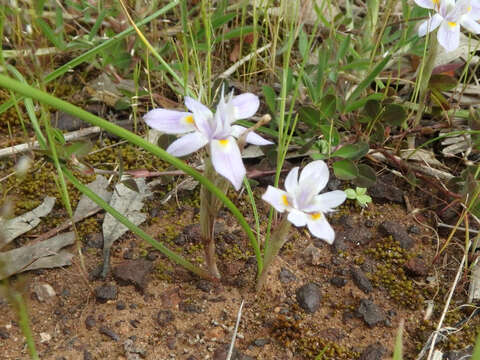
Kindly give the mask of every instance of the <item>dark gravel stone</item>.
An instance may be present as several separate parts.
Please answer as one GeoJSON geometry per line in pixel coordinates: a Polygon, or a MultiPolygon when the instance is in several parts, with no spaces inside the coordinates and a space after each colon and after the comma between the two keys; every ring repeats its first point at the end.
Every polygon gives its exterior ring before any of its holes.
{"type": "Polygon", "coordinates": [[[157,250],[151,250],[153,251],[149,251],[146,257],[146,260],[151,261],[155,261],[160,255],[159,251],[157,250]]]}
{"type": "Polygon", "coordinates": [[[262,347],[271,342],[270,339],[266,338],[261,338],[259,339],[255,339],[252,344],[258,347],[262,347]]]}
{"type": "Polygon", "coordinates": [[[344,230],[339,232],[336,236],[335,242],[344,240],[343,241],[344,244],[347,241],[356,245],[365,245],[369,243],[373,237],[372,232],[366,227],[362,225],[358,225],[358,226],[344,230]]]}
{"type": "Polygon", "coordinates": [[[212,289],[212,283],[209,281],[202,279],[198,281],[197,281],[196,285],[197,289],[198,289],[209,294],[212,289]]]}
{"type": "Polygon", "coordinates": [[[117,334],[112,330],[107,327],[103,326],[102,325],[99,329],[99,331],[100,333],[105,335],[112,339],[114,341],[119,341],[120,339],[119,335],[117,334]]]}
{"type": "Polygon", "coordinates": [[[333,277],[330,279],[330,283],[335,286],[339,288],[340,288],[346,285],[347,281],[345,278],[339,277],[333,277]]]}
{"type": "Polygon", "coordinates": [[[120,310],[124,310],[126,309],[126,305],[124,301],[120,300],[121,301],[118,301],[116,305],[116,309],[122,311],[120,310]]]}
{"type": "Polygon", "coordinates": [[[408,249],[412,248],[414,244],[414,240],[409,236],[403,225],[399,224],[398,222],[390,221],[384,221],[379,227],[379,231],[383,234],[387,236],[392,236],[394,240],[398,242],[403,249],[408,249]]]}
{"type": "Polygon", "coordinates": [[[129,248],[125,250],[123,254],[123,259],[128,260],[132,260],[134,257],[134,249],[130,248],[129,248]]]}
{"type": "Polygon", "coordinates": [[[373,286],[371,282],[367,277],[366,274],[358,267],[354,266],[352,267],[351,268],[351,273],[353,280],[357,287],[365,293],[369,293],[373,290],[373,286]]]}
{"type": "Polygon", "coordinates": [[[443,360],[470,360],[473,353],[473,346],[469,346],[465,348],[460,350],[453,350],[446,352],[443,356],[443,360]]]}
{"type": "Polygon", "coordinates": [[[279,278],[280,282],[285,284],[288,283],[296,281],[296,277],[292,272],[285,268],[281,268],[281,270],[279,274],[279,278]]]}
{"type": "Polygon", "coordinates": [[[414,257],[410,259],[404,264],[404,268],[409,275],[414,276],[426,276],[428,273],[428,267],[424,260],[422,258],[418,257],[414,257]]]}
{"type": "Polygon", "coordinates": [[[118,265],[113,268],[113,275],[116,280],[121,284],[126,285],[132,284],[140,291],[144,292],[148,283],[148,278],[153,269],[153,263],[149,261],[142,259],[135,260],[131,260],[125,261],[118,265]]]}
{"type": "Polygon", "coordinates": [[[341,185],[341,181],[335,177],[331,177],[328,182],[327,184],[327,188],[331,191],[333,191],[338,190],[341,185]]]}
{"type": "Polygon", "coordinates": [[[199,314],[203,312],[201,306],[194,303],[188,302],[181,302],[179,305],[179,309],[184,312],[192,313],[196,313],[199,314]]]}
{"type": "Polygon", "coordinates": [[[93,360],[93,356],[92,355],[89,351],[85,349],[83,352],[83,360],[93,360]]]}
{"type": "Polygon", "coordinates": [[[320,306],[321,296],[319,286],[313,283],[309,283],[297,289],[296,294],[297,301],[304,310],[309,313],[313,313],[317,311],[320,306]]]}
{"type": "Polygon", "coordinates": [[[102,264],[98,266],[89,271],[88,277],[89,281],[94,281],[100,279],[103,268],[102,264]]]}
{"type": "Polygon", "coordinates": [[[174,337],[168,337],[166,340],[166,342],[168,349],[173,350],[177,349],[176,348],[176,338],[174,337]]]}
{"type": "Polygon", "coordinates": [[[346,241],[346,237],[344,236],[343,232],[339,232],[335,237],[335,239],[333,244],[333,248],[337,254],[338,253],[344,251],[348,248],[346,241]]]}
{"type": "Polygon", "coordinates": [[[381,179],[377,179],[376,183],[367,190],[369,194],[375,201],[380,202],[393,202],[403,204],[404,200],[403,197],[403,193],[401,190],[390,183],[386,183],[381,179]]]}
{"type": "Polygon", "coordinates": [[[385,354],[386,354],[386,350],[381,344],[377,342],[378,343],[371,344],[365,348],[365,349],[360,356],[359,360],[381,360],[383,359],[385,354]]]}
{"type": "Polygon", "coordinates": [[[191,355],[185,360],[197,360],[197,358],[195,356],[191,355]]]}
{"type": "Polygon", "coordinates": [[[104,303],[108,301],[109,300],[116,300],[118,296],[118,290],[117,286],[113,285],[104,285],[97,287],[95,290],[95,295],[98,302],[104,303]]]}
{"type": "Polygon", "coordinates": [[[96,325],[96,321],[93,315],[88,315],[85,320],[85,325],[88,330],[92,329],[96,325]]]}
{"type": "Polygon", "coordinates": [[[140,323],[140,321],[136,319],[131,319],[129,322],[132,327],[136,329],[140,323]]]}
{"type": "Polygon", "coordinates": [[[367,228],[371,228],[375,226],[375,222],[373,220],[369,219],[365,220],[365,223],[364,223],[367,228]]]}
{"type": "Polygon", "coordinates": [[[136,360],[141,358],[145,358],[147,354],[147,352],[144,348],[138,347],[135,344],[136,338],[135,336],[131,336],[126,340],[125,341],[123,345],[125,353],[126,356],[127,354],[127,360],[136,360]]]}
{"type": "Polygon", "coordinates": [[[156,317],[156,321],[159,326],[163,327],[167,324],[171,322],[175,319],[175,317],[172,311],[168,310],[160,310],[157,315],[156,317]]]}
{"type": "Polygon", "coordinates": [[[408,233],[416,235],[420,235],[421,233],[421,229],[416,225],[412,225],[407,229],[408,233]]]}
{"type": "Polygon", "coordinates": [[[87,248],[91,248],[102,249],[103,247],[103,237],[102,233],[92,233],[87,235],[87,241],[86,246],[87,248]]]}
{"type": "Polygon", "coordinates": [[[65,131],[73,131],[88,126],[88,124],[82,120],[68,113],[61,111],[57,111],[55,115],[54,120],[55,127],[65,131]]]}
{"type": "Polygon", "coordinates": [[[10,335],[7,330],[3,329],[0,329],[0,339],[6,340],[10,338],[10,335]]]}
{"type": "MultiPolygon", "coordinates": [[[[213,360],[225,360],[228,354],[229,349],[230,345],[228,344],[220,344],[215,350],[212,357],[213,360]]],[[[255,359],[249,356],[244,354],[239,351],[234,347],[231,358],[231,360],[255,360],[255,359]]]]}
{"type": "Polygon", "coordinates": [[[385,315],[382,309],[380,308],[369,299],[362,299],[359,306],[357,310],[358,315],[363,318],[363,319],[368,326],[373,327],[385,321],[385,315]]]}

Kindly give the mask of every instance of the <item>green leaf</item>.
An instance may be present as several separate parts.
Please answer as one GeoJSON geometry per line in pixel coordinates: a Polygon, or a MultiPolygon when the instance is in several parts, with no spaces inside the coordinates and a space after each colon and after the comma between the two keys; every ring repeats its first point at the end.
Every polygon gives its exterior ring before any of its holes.
{"type": "Polygon", "coordinates": [[[65,44],[61,37],[56,34],[55,33],[45,21],[41,18],[37,18],[36,21],[37,25],[41,30],[47,39],[57,48],[61,50],[65,49],[65,44]]]}
{"type": "Polygon", "coordinates": [[[334,114],[336,110],[337,104],[337,99],[334,95],[330,94],[326,94],[322,99],[319,104],[321,117],[324,118],[331,118],[334,114]]]}
{"type": "Polygon", "coordinates": [[[431,76],[429,83],[429,87],[440,91],[447,91],[452,89],[456,87],[458,83],[458,81],[454,78],[448,75],[442,74],[435,74],[431,76]]]}
{"type": "Polygon", "coordinates": [[[373,200],[372,199],[369,195],[360,195],[356,197],[359,204],[363,207],[364,207],[373,200]]]}
{"type": "Polygon", "coordinates": [[[265,84],[262,88],[265,99],[265,101],[269,109],[272,114],[275,114],[276,110],[276,94],[273,88],[265,84]]]}
{"type": "Polygon", "coordinates": [[[364,110],[365,114],[372,119],[376,118],[376,117],[380,111],[381,108],[380,101],[375,99],[370,99],[365,103],[364,110]]]}
{"type": "Polygon", "coordinates": [[[358,170],[358,173],[357,177],[354,181],[355,184],[359,187],[366,188],[374,185],[376,181],[376,175],[374,170],[369,166],[365,164],[361,164],[357,165],[358,170]]]}
{"type": "Polygon", "coordinates": [[[312,107],[301,107],[299,110],[299,120],[303,122],[313,128],[318,128],[320,122],[321,116],[320,111],[312,107]]]}
{"type": "Polygon", "coordinates": [[[365,195],[367,190],[366,188],[360,187],[356,187],[356,189],[355,190],[358,195],[365,195]]]}
{"type": "Polygon", "coordinates": [[[367,143],[359,142],[361,143],[351,144],[347,144],[343,146],[332,154],[332,156],[340,157],[346,159],[351,159],[355,160],[360,158],[367,154],[369,150],[369,147],[367,143]]]}
{"type": "Polygon", "coordinates": [[[325,125],[321,124],[323,125],[319,125],[320,130],[324,136],[326,141],[331,145],[329,146],[336,146],[339,144],[340,136],[336,128],[330,125],[325,125]]]}
{"type": "Polygon", "coordinates": [[[357,166],[350,160],[346,159],[345,160],[341,160],[336,162],[332,164],[334,172],[334,173],[336,177],[342,180],[351,180],[355,179],[358,175],[358,170],[357,166]]]}
{"type": "Polygon", "coordinates": [[[356,100],[365,89],[370,86],[371,83],[375,80],[376,76],[380,73],[390,60],[392,55],[388,55],[379,63],[357,87],[350,96],[347,100],[347,104],[352,104],[352,102],[356,100]]]}
{"type": "Polygon", "coordinates": [[[71,144],[65,147],[64,154],[66,158],[70,158],[73,154],[78,158],[84,157],[85,156],[90,152],[93,147],[93,144],[89,141],[79,141],[71,144]]]}
{"type": "Polygon", "coordinates": [[[299,33],[298,40],[298,47],[301,55],[304,60],[307,55],[308,57],[308,39],[307,35],[303,29],[304,28],[302,28],[299,33]]]}
{"type": "Polygon", "coordinates": [[[355,190],[354,190],[350,188],[349,188],[344,191],[345,192],[348,199],[355,199],[357,198],[357,194],[356,194],[355,190]]]}
{"type": "Polygon", "coordinates": [[[395,126],[399,126],[403,124],[407,117],[407,114],[405,110],[401,105],[395,104],[390,104],[385,107],[385,109],[380,116],[380,120],[385,122],[390,125],[395,126]]]}

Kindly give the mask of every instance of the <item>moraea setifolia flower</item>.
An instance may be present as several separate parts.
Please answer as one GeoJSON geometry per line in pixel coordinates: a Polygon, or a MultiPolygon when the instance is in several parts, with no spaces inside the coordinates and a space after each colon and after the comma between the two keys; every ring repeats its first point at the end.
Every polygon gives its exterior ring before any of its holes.
{"type": "Polygon", "coordinates": [[[423,36],[433,31],[438,28],[437,38],[440,45],[447,51],[453,51],[459,46],[460,36],[460,25],[475,34],[480,33],[480,24],[477,22],[480,18],[480,4],[479,0],[460,0],[456,2],[453,0],[415,0],[416,4],[421,7],[435,10],[436,14],[426,21],[421,24],[418,31],[419,36],[423,36]]]}
{"type": "MultiPolygon", "coordinates": [[[[259,106],[259,98],[250,92],[236,96],[228,95],[227,100],[222,96],[214,114],[204,105],[190,97],[185,97],[185,105],[191,112],[183,112],[159,108],[151,110],[143,118],[149,126],[155,129],[168,134],[185,134],[174,142],[167,148],[167,152],[178,157],[184,156],[194,152],[208,144],[212,163],[215,171],[230,181],[236,190],[240,189],[246,170],[236,140],[247,128],[232,124],[237,120],[249,118],[255,114],[259,106]]],[[[254,133],[250,132],[246,137],[246,142],[257,145],[266,145],[273,143],[254,133]]]]}
{"type": "Polygon", "coordinates": [[[346,195],[344,191],[337,190],[320,194],[319,193],[327,184],[329,177],[329,171],[325,161],[319,160],[310,163],[304,167],[299,177],[299,167],[295,167],[290,171],[285,180],[285,191],[269,186],[262,199],[274,207],[277,211],[282,213],[285,211],[289,212],[287,219],[293,224],[298,227],[307,226],[309,230],[314,236],[324,240],[329,244],[333,243],[335,236],[334,231],[326,219],[325,214],[332,211],[346,200],[346,195]]]}

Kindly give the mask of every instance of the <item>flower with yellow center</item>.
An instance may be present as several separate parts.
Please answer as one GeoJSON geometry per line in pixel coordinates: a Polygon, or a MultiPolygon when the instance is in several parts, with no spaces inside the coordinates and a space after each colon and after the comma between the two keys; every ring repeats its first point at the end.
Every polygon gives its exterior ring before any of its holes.
{"type": "MultiPolygon", "coordinates": [[[[240,151],[235,138],[240,136],[247,128],[232,124],[237,120],[249,118],[255,114],[259,106],[259,101],[256,95],[249,93],[236,96],[228,95],[226,102],[223,94],[219,102],[215,115],[205,106],[199,102],[189,97],[185,97],[185,105],[192,112],[184,112],[159,108],[149,111],[144,117],[145,122],[152,128],[168,134],[185,134],[167,147],[167,152],[178,157],[185,156],[198,150],[206,145],[210,144],[209,150],[213,167],[215,168],[216,172],[228,179],[238,191],[241,187],[246,171],[242,159],[240,151]]],[[[267,145],[273,143],[250,131],[246,137],[246,142],[257,145],[267,145]]]]}
{"type": "Polygon", "coordinates": [[[322,189],[326,186],[329,178],[329,172],[326,163],[321,160],[310,162],[307,166],[306,164],[299,177],[299,168],[295,167],[290,171],[285,180],[285,191],[269,186],[262,199],[274,207],[277,211],[282,213],[287,211],[288,215],[287,219],[297,227],[307,226],[312,235],[332,244],[335,236],[334,231],[323,214],[333,211],[338,206],[344,202],[346,198],[345,192],[338,190],[319,194],[322,189]]]}
{"type": "Polygon", "coordinates": [[[480,0],[459,0],[455,2],[455,0],[415,0],[416,4],[424,8],[435,10],[435,14],[419,26],[419,36],[423,36],[433,31],[438,28],[437,38],[440,45],[447,51],[453,51],[459,46],[460,36],[460,25],[475,34],[480,34],[480,24],[477,22],[480,18],[480,0]]]}

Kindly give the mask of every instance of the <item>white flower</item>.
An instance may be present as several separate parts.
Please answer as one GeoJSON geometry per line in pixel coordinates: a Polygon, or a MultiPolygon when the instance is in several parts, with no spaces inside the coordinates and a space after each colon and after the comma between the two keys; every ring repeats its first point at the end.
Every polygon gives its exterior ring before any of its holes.
{"type": "Polygon", "coordinates": [[[296,226],[299,227],[307,225],[310,232],[315,236],[331,244],[333,243],[335,236],[334,231],[326,219],[325,214],[332,211],[338,206],[344,202],[346,198],[345,192],[338,190],[319,194],[322,189],[326,186],[329,178],[329,171],[325,162],[321,160],[310,162],[304,168],[298,178],[299,167],[295,167],[290,171],[285,180],[285,192],[270,185],[262,198],[262,199],[274,207],[277,211],[282,213],[285,211],[289,212],[287,219],[296,226]]]}
{"type": "Polygon", "coordinates": [[[480,18],[480,4],[479,0],[459,0],[456,2],[453,0],[415,0],[416,4],[424,8],[435,10],[437,13],[429,19],[421,24],[418,31],[419,36],[423,36],[439,27],[437,37],[439,43],[447,51],[455,50],[459,46],[460,32],[460,25],[464,27],[471,32],[475,34],[480,34],[480,24],[477,22],[480,18]]]}
{"type": "MultiPolygon", "coordinates": [[[[189,97],[185,97],[185,105],[192,112],[184,112],[164,109],[160,108],[151,110],[143,118],[150,127],[168,134],[186,134],[175,141],[167,148],[167,152],[178,157],[185,156],[198,150],[210,143],[210,155],[213,166],[218,173],[226,178],[232,183],[236,190],[240,189],[246,170],[242,160],[241,154],[235,138],[240,136],[247,128],[232,124],[234,121],[251,117],[255,114],[259,106],[259,100],[256,95],[248,93],[237,96],[229,95],[226,102],[223,95],[217,107],[215,115],[205,106],[199,102],[189,97]]],[[[266,145],[273,143],[254,133],[250,132],[246,137],[246,142],[257,145],[266,145]]]]}

